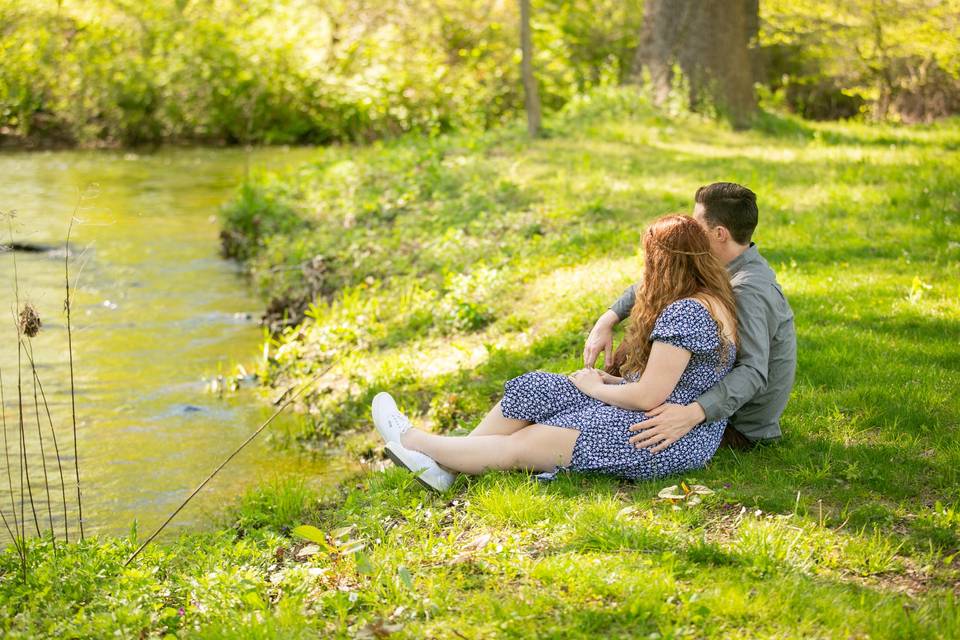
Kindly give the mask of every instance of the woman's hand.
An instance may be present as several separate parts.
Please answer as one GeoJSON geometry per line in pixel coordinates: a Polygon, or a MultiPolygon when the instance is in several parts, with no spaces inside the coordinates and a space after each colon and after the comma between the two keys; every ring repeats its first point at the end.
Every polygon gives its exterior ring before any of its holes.
{"type": "Polygon", "coordinates": [[[600,370],[603,380],[605,384],[618,384],[624,379],[621,377],[615,376],[606,372],[602,370],[600,370]]]}
{"type": "Polygon", "coordinates": [[[568,377],[579,390],[588,396],[595,397],[598,390],[603,388],[605,384],[604,374],[601,370],[590,368],[584,368],[569,375],[568,377]]]}

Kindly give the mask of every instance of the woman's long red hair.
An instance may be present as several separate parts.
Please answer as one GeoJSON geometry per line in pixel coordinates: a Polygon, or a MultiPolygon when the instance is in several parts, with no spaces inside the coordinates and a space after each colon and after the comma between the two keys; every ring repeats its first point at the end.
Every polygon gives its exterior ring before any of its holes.
{"type": "Polygon", "coordinates": [[[704,302],[717,324],[721,350],[721,362],[727,362],[730,341],[725,337],[722,317],[712,307],[714,302],[722,306],[733,325],[730,330],[737,344],[735,299],[725,266],[709,251],[710,243],[706,233],[694,219],[685,215],[671,214],[653,221],[643,235],[643,247],[645,258],[642,280],[636,287],[636,302],[630,313],[630,323],[623,339],[606,369],[610,374],[623,376],[641,373],[646,365],[652,345],[650,337],[657,318],[668,305],[680,299],[692,297],[704,302]]]}

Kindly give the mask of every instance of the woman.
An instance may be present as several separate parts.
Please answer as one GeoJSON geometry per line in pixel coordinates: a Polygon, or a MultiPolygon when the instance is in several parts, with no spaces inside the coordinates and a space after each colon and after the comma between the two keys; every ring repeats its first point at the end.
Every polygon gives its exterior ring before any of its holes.
{"type": "Polygon", "coordinates": [[[683,215],[667,215],[653,222],[643,236],[644,270],[627,332],[606,371],[585,368],[569,376],[537,371],[506,381],[503,397],[468,437],[454,437],[431,434],[413,427],[388,394],[380,393],[373,400],[373,420],[387,443],[386,452],[398,464],[418,473],[418,481],[434,490],[445,490],[455,479],[451,471],[477,475],[488,469],[548,471],[562,469],[607,473],[630,479],[650,479],[701,467],[714,455],[726,426],[726,419],[700,425],[656,454],[630,442],[629,426],[646,419],[644,412],[667,402],[687,405],[731,370],[737,349],[735,303],[726,268],[710,253],[708,236],[694,219],[683,215]]]}

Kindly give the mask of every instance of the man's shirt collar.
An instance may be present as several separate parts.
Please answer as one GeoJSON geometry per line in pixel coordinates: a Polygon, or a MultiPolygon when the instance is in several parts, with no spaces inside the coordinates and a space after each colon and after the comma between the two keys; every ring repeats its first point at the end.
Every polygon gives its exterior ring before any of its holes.
{"type": "Polygon", "coordinates": [[[755,261],[759,257],[759,253],[755,243],[751,241],[749,246],[743,253],[727,264],[727,269],[731,274],[736,273],[746,265],[747,263],[755,261]]]}

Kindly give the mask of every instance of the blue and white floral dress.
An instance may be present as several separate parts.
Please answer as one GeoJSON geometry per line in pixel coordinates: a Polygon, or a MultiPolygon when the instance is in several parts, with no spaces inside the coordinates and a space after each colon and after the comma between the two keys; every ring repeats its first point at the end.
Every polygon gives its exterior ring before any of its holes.
{"type": "MultiPolygon", "coordinates": [[[[521,375],[506,382],[501,406],[504,416],[546,425],[575,429],[580,432],[575,444],[570,465],[539,476],[550,480],[560,469],[611,474],[630,479],[652,479],[703,467],[716,452],[727,424],[726,419],[698,425],[667,448],[655,454],[646,448],[639,449],[627,440],[635,434],[628,427],[645,419],[645,412],[628,410],[607,404],[584,394],[565,375],[536,371],[521,375]]],[[[650,340],[664,342],[692,352],[690,360],[666,402],[687,405],[715,384],[733,368],[735,345],[728,345],[729,355],[725,363],[721,363],[721,343],[717,324],[705,307],[694,299],[684,298],[670,304],[658,315],[650,340]]]]}

